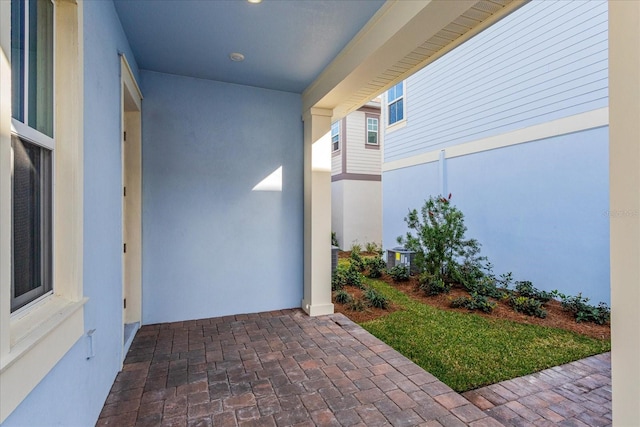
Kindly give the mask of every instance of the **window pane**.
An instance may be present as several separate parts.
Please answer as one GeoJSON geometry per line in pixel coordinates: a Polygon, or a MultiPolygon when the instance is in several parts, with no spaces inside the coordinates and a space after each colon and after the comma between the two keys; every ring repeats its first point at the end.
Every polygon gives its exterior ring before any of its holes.
{"type": "Polygon", "coordinates": [[[396,103],[392,103],[394,104],[389,105],[389,124],[392,124],[396,122],[397,121],[396,116],[396,103]]]}
{"type": "Polygon", "coordinates": [[[376,144],[378,143],[377,138],[377,132],[369,131],[368,134],[368,143],[372,144],[376,144]]]}
{"type": "Polygon", "coordinates": [[[399,121],[403,119],[404,118],[403,113],[403,100],[401,99],[395,104],[397,104],[396,121],[399,121]]]}
{"type": "Polygon", "coordinates": [[[29,2],[29,12],[28,21],[29,25],[28,84],[28,125],[53,138],[53,3],[49,0],[37,0],[29,2]]]}
{"type": "Polygon", "coordinates": [[[12,116],[19,121],[24,122],[24,69],[25,48],[24,44],[25,40],[24,30],[25,8],[24,2],[20,0],[12,0],[11,5],[11,57],[12,79],[12,116]]]}
{"type": "Polygon", "coordinates": [[[13,273],[12,311],[39,297],[51,289],[51,236],[50,231],[51,207],[51,158],[50,151],[12,136],[13,165],[12,233],[13,249],[12,253],[13,273]]]}
{"type": "Polygon", "coordinates": [[[402,82],[396,85],[396,98],[398,98],[402,96],[403,94],[403,86],[402,82]]]}

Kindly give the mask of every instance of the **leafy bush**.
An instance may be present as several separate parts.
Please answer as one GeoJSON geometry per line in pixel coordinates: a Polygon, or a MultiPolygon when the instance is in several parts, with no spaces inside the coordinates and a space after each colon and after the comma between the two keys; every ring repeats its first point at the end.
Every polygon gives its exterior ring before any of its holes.
{"type": "Polygon", "coordinates": [[[497,282],[495,278],[486,274],[474,283],[469,283],[465,286],[470,293],[474,292],[480,295],[486,296],[499,299],[504,298],[505,292],[497,287],[497,282]]]}
{"type": "Polygon", "coordinates": [[[338,266],[334,272],[332,276],[332,290],[335,291],[343,289],[346,286],[351,286],[359,288],[363,288],[362,281],[362,275],[353,265],[347,266],[349,267],[338,266]]]}
{"type": "Polygon", "coordinates": [[[362,250],[362,246],[358,243],[356,242],[351,245],[351,251],[352,253],[355,252],[359,254],[362,250]]]}
{"type": "Polygon", "coordinates": [[[452,300],[450,306],[456,308],[466,308],[472,311],[478,310],[482,311],[486,313],[491,313],[495,307],[497,303],[491,302],[486,296],[477,294],[478,293],[472,293],[470,297],[459,297],[452,300]]]}
{"type": "Polygon", "coordinates": [[[337,238],[336,232],[331,232],[331,245],[334,246],[339,247],[338,241],[337,238]]]}
{"type": "Polygon", "coordinates": [[[368,270],[368,277],[373,278],[377,278],[381,277],[386,267],[385,261],[381,258],[377,257],[372,257],[374,258],[369,258],[365,259],[365,265],[368,270]]]}
{"type": "Polygon", "coordinates": [[[541,318],[546,318],[547,314],[543,307],[543,303],[539,300],[531,297],[525,296],[512,296],[510,299],[510,304],[516,312],[519,312],[531,316],[535,316],[541,318]]]}
{"type": "Polygon", "coordinates": [[[410,210],[405,220],[410,230],[405,236],[399,236],[397,241],[407,249],[416,252],[415,262],[420,270],[445,280],[447,276],[461,271],[459,259],[464,258],[465,262],[471,266],[475,265],[483,258],[478,255],[480,244],[474,239],[465,240],[466,229],[463,213],[450,203],[451,193],[448,198],[441,197],[431,197],[427,200],[419,213],[416,209],[410,210]]]}
{"type": "Polygon", "coordinates": [[[350,310],[359,312],[363,311],[368,308],[366,307],[368,306],[366,302],[361,298],[354,298],[348,303],[348,307],[350,310]]]}
{"type": "Polygon", "coordinates": [[[364,271],[365,267],[365,263],[362,257],[358,251],[352,251],[350,256],[351,266],[352,266],[356,269],[361,272],[364,271]]]}
{"type": "Polygon", "coordinates": [[[343,289],[341,289],[334,292],[334,300],[338,303],[342,304],[346,304],[350,302],[352,300],[352,296],[347,292],[343,289]]]}
{"type": "Polygon", "coordinates": [[[427,273],[423,273],[419,280],[419,288],[427,294],[427,295],[432,296],[444,293],[448,293],[451,289],[451,285],[443,280],[442,278],[431,275],[427,273]]]}
{"type": "Polygon", "coordinates": [[[585,321],[603,325],[609,322],[610,318],[610,309],[606,303],[602,302],[595,306],[588,304],[589,298],[583,298],[581,294],[572,297],[560,294],[562,301],[562,307],[573,314],[577,322],[585,321]]]}
{"type": "Polygon", "coordinates": [[[370,243],[366,243],[365,248],[366,252],[371,253],[382,253],[382,248],[374,242],[368,242],[370,243]]]}
{"type": "Polygon", "coordinates": [[[362,280],[363,276],[352,264],[350,267],[346,269],[345,273],[346,281],[346,286],[351,286],[359,288],[363,288],[362,280]]]}
{"type": "Polygon", "coordinates": [[[531,298],[540,301],[541,303],[545,303],[552,299],[554,293],[539,290],[533,286],[530,281],[516,281],[515,284],[515,291],[521,296],[531,298]]]}
{"type": "Polygon", "coordinates": [[[499,278],[497,279],[496,280],[499,286],[500,285],[504,290],[508,289],[513,280],[512,272],[508,272],[508,273],[501,274],[499,278]]]}
{"type": "Polygon", "coordinates": [[[384,309],[388,308],[389,303],[386,297],[374,289],[370,288],[365,291],[365,296],[369,301],[369,302],[372,307],[384,309]]]}
{"type": "Polygon", "coordinates": [[[404,281],[408,281],[410,276],[409,268],[407,266],[400,264],[402,265],[397,265],[388,270],[389,276],[390,274],[393,279],[393,280],[397,282],[404,281]]]}

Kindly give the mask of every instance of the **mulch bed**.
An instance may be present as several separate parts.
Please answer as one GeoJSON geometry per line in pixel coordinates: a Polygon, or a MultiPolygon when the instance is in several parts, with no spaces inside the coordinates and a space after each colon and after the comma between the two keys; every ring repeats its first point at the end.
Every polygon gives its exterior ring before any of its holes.
{"type": "MultiPolygon", "coordinates": [[[[571,314],[563,310],[560,301],[552,300],[544,305],[547,312],[547,317],[543,319],[516,312],[510,307],[506,301],[494,301],[498,304],[492,313],[483,313],[476,310],[474,313],[487,318],[499,318],[527,324],[534,324],[562,329],[599,339],[610,339],[610,325],[600,325],[585,322],[577,323],[571,314]]],[[[409,281],[396,283],[389,275],[385,274],[379,280],[385,281],[412,298],[425,304],[444,310],[463,312],[470,312],[464,308],[450,308],[450,302],[457,297],[470,295],[464,289],[453,288],[450,293],[433,296],[427,296],[418,287],[417,277],[411,277],[409,281]]],[[[400,308],[396,306],[392,306],[387,310],[371,308],[361,312],[352,311],[346,305],[335,303],[335,312],[340,312],[355,322],[360,323],[366,322],[388,314],[400,308]]],[[[357,298],[363,294],[360,289],[348,288],[348,292],[357,298]]],[[[339,256],[343,258],[349,257],[348,252],[342,252],[339,256]]]]}

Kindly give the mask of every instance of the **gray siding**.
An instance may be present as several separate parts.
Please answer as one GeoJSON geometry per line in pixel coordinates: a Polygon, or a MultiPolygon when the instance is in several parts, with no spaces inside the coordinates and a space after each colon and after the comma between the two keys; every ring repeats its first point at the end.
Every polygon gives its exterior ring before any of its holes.
{"type": "Polygon", "coordinates": [[[381,149],[369,149],[365,147],[366,137],[366,114],[362,111],[355,111],[347,116],[347,172],[357,174],[370,174],[381,175],[381,149]]]}
{"type": "Polygon", "coordinates": [[[532,1],[514,13],[408,79],[406,83],[405,112],[408,125],[386,134],[385,161],[391,161],[502,133],[608,106],[607,1],[532,1]]]}

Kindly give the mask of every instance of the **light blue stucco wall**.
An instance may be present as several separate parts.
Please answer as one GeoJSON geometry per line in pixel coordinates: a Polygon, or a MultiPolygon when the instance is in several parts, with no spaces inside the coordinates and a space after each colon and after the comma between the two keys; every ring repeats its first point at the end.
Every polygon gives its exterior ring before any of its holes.
{"type": "MultiPolygon", "coordinates": [[[[446,188],[452,195],[452,201],[464,214],[468,237],[475,238],[482,244],[482,252],[494,265],[494,272],[498,274],[512,271],[515,280],[529,280],[540,289],[555,290],[574,295],[581,292],[595,303],[602,301],[609,303],[609,237],[608,126],[580,132],[454,158],[446,160],[446,188]]],[[[403,220],[409,208],[419,209],[430,195],[439,195],[438,161],[385,173],[383,177],[384,199],[384,244],[387,248],[395,245],[395,238],[408,230],[403,220]],[[411,191],[394,191],[394,188],[411,188],[411,191]]]]}
{"type": "Polygon", "coordinates": [[[407,79],[405,90],[405,104],[406,126],[385,135],[384,161],[391,161],[535,125],[608,106],[608,43],[607,2],[602,0],[583,1],[534,0],[407,79]]]}
{"type": "Polygon", "coordinates": [[[300,305],[303,287],[303,143],[300,95],[217,82],[142,71],[142,89],[145,95],[143,111],[143,323],[147,324],[295,307],[300,305]],[[253,192],[251,188],[282,166],[283,184],[281,192],[253,192]]]}
{"type": "Polygon", "coordinates": [[[94,344],[95,357],[87,360],[87,337],[82,337],[54,368],[6,420],[1,426],[62,426],[83,427],[95,424],[122,361],[122,346],[121,187],[120,116],[120,63],[119,52],[124,52],[135,74],[139,74],[137,66],[111,1],[84,1],[84,241],[84,296],[90,298],[85,307],[85,331],[95,329],[94,344]]]}

